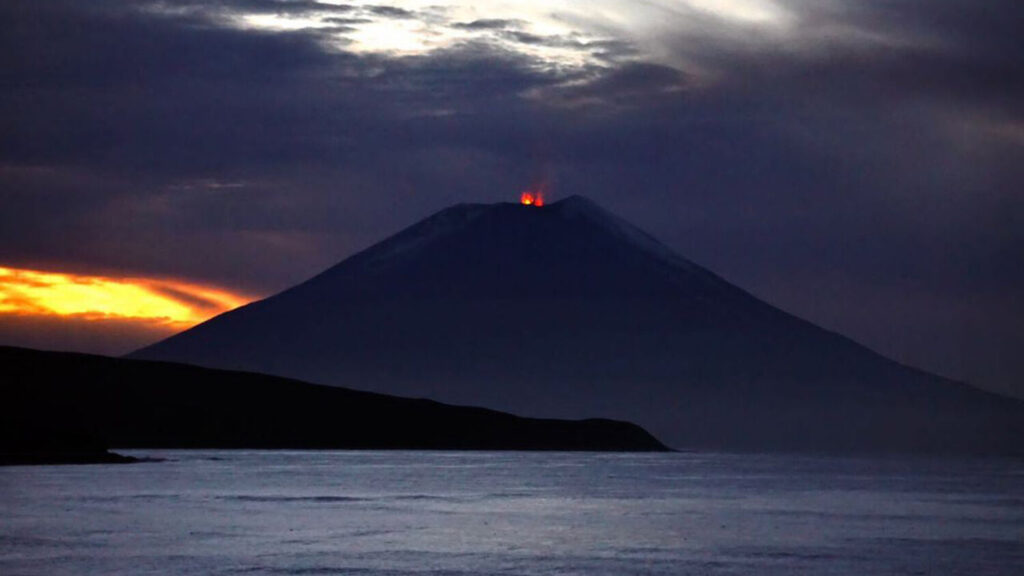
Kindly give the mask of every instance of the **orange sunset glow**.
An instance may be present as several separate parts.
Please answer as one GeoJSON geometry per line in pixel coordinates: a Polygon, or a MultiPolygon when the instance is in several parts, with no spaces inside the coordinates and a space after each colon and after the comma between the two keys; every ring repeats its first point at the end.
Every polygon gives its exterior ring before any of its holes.
{"type": "Polygon", "coordinates": [[[0,267],[0,314],[27,317],[70,318],[81,320],[134,320],[179,329],[190,327],[216,315],[252,301],[252,297],[213,287],[175,280],[132,277],[108,277],[0,267]]]}

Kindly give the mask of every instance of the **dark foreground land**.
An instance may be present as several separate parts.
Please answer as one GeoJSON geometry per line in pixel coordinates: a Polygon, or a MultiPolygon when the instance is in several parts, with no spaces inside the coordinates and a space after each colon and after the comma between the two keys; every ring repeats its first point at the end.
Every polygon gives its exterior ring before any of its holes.
{"type": "Polygon", "coordinates": [[[524,418],[487,409],[446,405],[428,400],[410,399],[310,384],[294,380],[249,373],[207,369],[178,364],[0,347],[0,414],[0,464],[114,462],[132,460],[107,452],[107,447],[138,448],[395,449],[627,451],[663,451],[668,449],[639,426],[626,422],[596,419],[578,421],[524,418]]]}

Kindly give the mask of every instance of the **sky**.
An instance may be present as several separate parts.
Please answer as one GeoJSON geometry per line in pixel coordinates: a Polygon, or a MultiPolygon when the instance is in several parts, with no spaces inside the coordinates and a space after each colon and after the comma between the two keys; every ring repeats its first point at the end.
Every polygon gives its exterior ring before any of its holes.
{"type": "Polygon", "coordinates": [[[334,2],[259,0],[190,1],[6,0],[0,11],[0,344],[122,354],[243,302],[279,292],[451,203],[515,201],[523,189],[544,187],[549,201],[581,193],[653,234],[679,253],[780,308],[850,337],[892,358],[988,389],[1024,397],[1024,39],[1024,4],[1017,0],[720,0],[541,2],[334,2]],[[83,292],[130,304],[124,309],[82,303],[83,292]]]}

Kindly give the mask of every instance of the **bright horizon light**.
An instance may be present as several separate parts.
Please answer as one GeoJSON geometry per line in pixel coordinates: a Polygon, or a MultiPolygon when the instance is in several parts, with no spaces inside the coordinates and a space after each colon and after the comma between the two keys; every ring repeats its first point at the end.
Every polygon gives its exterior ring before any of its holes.
{"type": "Polygon", "coordinates": [[[37,270],[0,267],[0,315],[14,315],[26,317],[63,317],[97,321],[126,319],[181,329],[200,323],[214,316],[253,301],[253,297],[229,291],[225,289],[176,280],[133,277],[96,276],[37,270]]]}

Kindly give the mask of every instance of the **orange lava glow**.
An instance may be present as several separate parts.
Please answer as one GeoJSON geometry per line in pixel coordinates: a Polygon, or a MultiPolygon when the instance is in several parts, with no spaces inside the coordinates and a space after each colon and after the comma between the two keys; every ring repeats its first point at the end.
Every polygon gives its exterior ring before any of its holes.
{"type": "Polygon", "coordinates": [[[544,205],[543,192],[524,191],[520,197],[520,203],[524,205],[530,205],[539,207],[544,205]]]}
{"type": "Polygon", "coordinates": [[[201,322],[213,316],[250,302],[254,298],[222,289],[174,280],[130,277],[118,278],[0,267],[0,315],[64,317],[88,320],[123,319],[136,320],[183,329],[201,322]]]}

